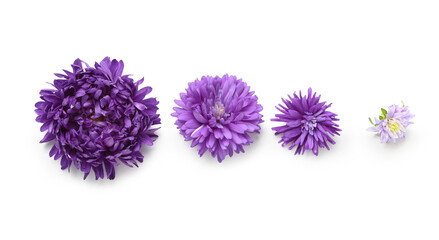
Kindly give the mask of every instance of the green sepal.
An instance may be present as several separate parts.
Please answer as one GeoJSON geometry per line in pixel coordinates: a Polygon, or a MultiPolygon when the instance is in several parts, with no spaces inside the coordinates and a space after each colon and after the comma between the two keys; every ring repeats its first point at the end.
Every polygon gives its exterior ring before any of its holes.
{"type": "Polygon", "coordinates": [[[377,126],[377,124],[374,124],[371,118],[369,116],[369,120],[372,125],[377,126]]]}

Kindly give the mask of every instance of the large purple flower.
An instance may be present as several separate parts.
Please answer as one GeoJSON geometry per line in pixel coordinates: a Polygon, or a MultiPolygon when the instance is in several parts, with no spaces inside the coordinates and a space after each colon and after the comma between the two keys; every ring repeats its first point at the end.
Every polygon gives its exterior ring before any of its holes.
{"type": "Polygon", "coordinates": [[[262,106],[257,103],[258,98],[250,91],[250,87],[244,82],[234,76],[225,75],[221,77],[204,76],[199,80],[189,83],[185,93],[180,94],[181,100],[174,100],[179,107],[174,107],[175,112],[171,115],[177,118],[175,123],[187,142],[192,140],[192,147],[198,146],[198,151],[201,157],[207,150],[211,153],[212,157],[217,157],[218,161],[222,162],[227,155],[232,156],[234,151],[235,153],[244,152],[243,146],[254,142],[248,133],[259,133],[260,128],[259,124],[263,122],[261,112],[262,106]]]}
{"type": "Polygon", "coordinates": [[[42,123],[41,132],[48,131],[40,143],[55,140],[49,155],[61,160],[61,169],[70,169],[71,164],[82,171],[85,179],[93,169],[96,179],[104,178],[105,172],[108,179],[115,179],[115,166],[119,165],[118,160],[128,166],[137,165],[137,161],[142,162],[144,157],[140,152],[141,144],[152,145],[157,136],[154,132],[158,129],[152,126],[160,123],[157,106],[158,102],[155,98],[143,98],[152,91],[151,86],[139,89],[139,85],[143,82],[143,78],[135,83],[128,75],[122,75],[124,65],[122,61],[112,60],[107,57],[93,67],[77,58],[72,65],[73,72],[64,70],[65,74],[54,74],[60,79],[55,79],[53,85],[56,89],[45,89],[40,92],[42,101],[36,103],[37,121],[42,123]]]}
{"type": "Polygon", "coordinates": [[[316,97],[316,93],[312,94],[312,89],[308,88],[308,96],[302,96],[301,91],[298,96],[294,93],[293,97],[289,96],[288,100],[282,99],[285,106],[279,103],[279,107],[275,107],[282,113],[274,115],[277,117],[271,120],[274,121],[283,122],[286,124],[284,125],[272,128],[276,132],[275,135],[283,134],[279,142],[284,146],[291,143],[290,150],[297,146],[295,154],[303,154],[307,150],[311,150],[316,155],[318,155],[318,148],[326,147],[329,150],[328,142],[335,145],[335,141],[330,136],[339,135],[340,130],[338,125],[334,122],[340,120],[335,117],[338,115],[326,110],[333,104],[326,104],[326,102],[320,102],[320,96],[316,97]]]}
{"type": "Polygon", "coordinates": [[[375,126],[368,129],[369,131],[376,132],[380,139],[382,143],[386,143],[390,142],[396,143],[396,139],[405,138],[405,134],[409,125],[414,124],[411,120],[415,115],[411,114],[407,106],[403,106],[401,107],[397,105],[392,105],[386,110],[382,108],[381,111],[382,112],[379,118],[375,118],[375,123],[369,118],[370,122],[375,126]]]}

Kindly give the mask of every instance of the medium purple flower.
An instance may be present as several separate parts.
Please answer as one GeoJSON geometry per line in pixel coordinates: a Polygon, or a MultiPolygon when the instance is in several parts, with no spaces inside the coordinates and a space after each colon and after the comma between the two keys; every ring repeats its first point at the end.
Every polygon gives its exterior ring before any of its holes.
{"type": "Polygon", "coordinates": [[[387,143],[391,141],[395,144],[397,139],[401,138],[405,138],[406,129],[410,124],[414,123],[410,121],[415,115],[411,114],[407,106],[401,107],[397,105],[391,105],[387,110],[381,109],[382,113],[379,117],[374,119],[375,123],[369,118],[370,122],[375,126],[368,129],[370,131],[376,132],[380,139],[382,143],[387,143]]]}
{"type": "Polygon", "coordinates": [[[217,157],[218,161],[222,162],[227,155],[232,156],[234,151],[235,153],[244,152],[243,146],[254,142],[248,133],[259,133],[260,128],[259,124],[263,122],[261,112],[263,108],[257,102],[258,99],[242,79],[238,79],[234,76],[230,76],[226,74],[222,78],[218,77],[204,76],[199,80],[189,83],[185,93],[180,94],[181,100],[174,100],[179,107],[174,107],[175,112],[171,115],[177,118],[175,123],[187,142],[192,140],[191,147],[198,146],[199,155],[202,156],[207,150],[211,153],[212,157],[217,157]]]}
{"type": "Polygon", "coordinates": [[[137,161],[142,163],[143,155],[139,152],[142,144],[152,146],[157,136],[154,132],[158,129],[152,126],[161,123],[157,110],[158,101],[154,98],[143,99],[153,88],[147,87],[139,89],[139,85],[143,82],[143,78],[135,83],[128,75],[121,75],[124,67],[123,61],[111,60],[107,57],[93,67],[77,58],[72,65],[73,72],[63,70],[65,74],[54,74],[60,79],[55,79],[53,83],[54,89],[45,89],[40,92],[42,101],[36,103],[37,122],[42,122],[41,132],[48,131],[40,143],[48,142],[54,139],[54,143],[49,155],[61,160],[61,170],[70,169],[71,164],[84,173],[84,180],[93,169],[96,179],[104,178],[105,172],[108,179],[115,179],[115,166],[119,165],[118,160],[128,166],[137,165],[137,161]]]}
{"type": "Polygon", "coordinates": [[[329,150],[328,142],[335,145],[335,141],[329,136],[339,135],[339,126],[334,122],[340,120],[335,117],[338,115],[326,110],[333,104],[326,104],[326,102],[320,102],[320,96],[316,97],[316,93],[312,94],[312,89],[308,88],[308,96],[302,96],[301,91],[298,96],[294,93],[293,97],[288,95],[289,99],[281,99],[285,105],[284,107],[281,103],[277,108],[282,114],[275,114],[276,118],[272,119],[272,121],[285,122],[286,124],[282,126],[271,128],[276,132],[275,135],[283,134],[279,143],[282,143],[282,147],[283,147],[291,143],[290,150],[297,146],[295,154],[304,154],[305,150],[311,150],[317,157],[319,148],[325,147],[329,150]]]}

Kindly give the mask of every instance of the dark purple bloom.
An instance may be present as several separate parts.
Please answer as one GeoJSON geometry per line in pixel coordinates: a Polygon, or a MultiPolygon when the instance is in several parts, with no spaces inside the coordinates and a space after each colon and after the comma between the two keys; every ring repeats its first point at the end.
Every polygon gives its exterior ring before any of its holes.
{"type": "Polygon", "coordinates": [[[258,99],[242,79],[238,79],[234,76],[225,75],[221,77],[204,76],[199,80],[189,83],[185,93],[180,94],[181,100],[174,100],[179,107],[174,107],[175,112],[171,115],[177,118],[175,123],[187,142],[192,140],[191,147],[198,146],[198,151],[201,157],[207,150],[211,153],[212,157],[217,157],[218,161],[222,162],[227,155],[232,156],[234,151],[235,153],[244,152],[243,146],[254,142],[248,133],[259,133],[260,128],[259,124],[263,122],[261,113],[262,106],[257,103],[258,99]]]}
{"type": "Polygon", "coordinates": [[[54,74],[60,79],[55,79],[53,83],[54,89],[45,89],[40,92],[42,101],[36,103],[37,121],[42,123],[41,132],[48,131],[40,143],[54,140],[54,144],[48,155],[57,159],[61,159],[61,169],[70,169],[71,164],[84,173],[84,180],[93,169],[96,179],[104,178],[105,172],[108,179],[115,179],[115,166],[119,165],[118,160],[128,166],[137,165],[137,161],[142,163],[143,155],[139,152],[142,144],[151,146],[157,137],[154,132],[159,128],[152,128],[155,124],[160,124],[160,119],[157,110],[158,101],[154,98],[143,99],[153,88],[147,87],[139,89],[139,85],[143,82],[143,78],[135,83],[128,75],[122,75],[124,66],[123,61],[111,60],[107,57],[93,67],[77,58],[72,65],[73,72],[63,70],[65,74],[54,74]]]}
{"type": "Polygon", "coordinates": [[[276,132],[275,135],[283,134],[279,142],[284,146],[291,143],[290,150],[297,146],[295,154],[303,153],[307,150],[312,150],[315,155],[318,155],[318,148],[326,147],[329,150],[328,142],[335,144],[335,141],[329,136],[339,135],[338,131],[341,131],[334,122],[340,120],[336,118],[337,115],[327,110],[332,104],[326,104],[326,102],[320,102],[320,96],[316,97],[316,93],[312,94],[312,89],[308,88],[308,96],[302,97],[301,91],[298,97],[294,92],[294,97],[289,96],[287,100],[281,99],[285,105],[284,107],[281,103],[277,108],[282,114],[275,114],[276,118],[271,121],[285,122],[286,124],[282,126],[271,128],[276,132]]]}

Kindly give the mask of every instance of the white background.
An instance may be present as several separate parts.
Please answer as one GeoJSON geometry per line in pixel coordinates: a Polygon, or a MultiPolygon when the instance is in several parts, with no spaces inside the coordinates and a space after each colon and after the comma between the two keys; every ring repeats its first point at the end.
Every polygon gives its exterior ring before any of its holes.
{"type": "Polygon", "coordinates": [[[1,1],[0,6],[1,129],[0,204],[0,239],[387,239],[439,239],[439,182],[437,84],[439,73],[439,7],[437,1],[211,1],[156,1],[152,2],[110,1],[1,1]],[[145,77],[145,84],[153,87],[152,95],[158,97],[162,123],[159,138],[151,149],[143,148],[145,162],[138,168],[118,167],[115,181],[103,180],[95,181],[93,175],[84,181],[79,171],[61,171],[59,162],[49,158],[50,144],[38,144],[44,134],[39,132],[40,124],[35,122],[34,104],[39,100],[39,91],[55,78],[53,73],[70,68],[70,64],[78,57],[90,63],[100,60],[106,56],[125,60],[125,73],[133,73],[136,80],[145,77]],[[253,145],[245,148],[246,153],[227,158],[220,164],[209,156],[200,157],[180,135],[171,116],[174,99],[186,88],[188,82],[205,75],[222,75],[227,73],[243,78],[254,90],[264,108],[262,130],[253,145]],[[271,129],[275,124],[269,121],[276,113],[274,106],[280,102],[280,98],[311,86],[326,100],[333,103],[331,110],[339,114],[342,133],[330,151],[322,150],[318,157],[308,154],[297,156],[279,145],[271,129]],[[405,102],[416,116],[405,140],[395,144],[380,144],[379,139],[366,131],[370,124],[366,118],[379,114],[381,108],[401,101],[405,102]]]}

